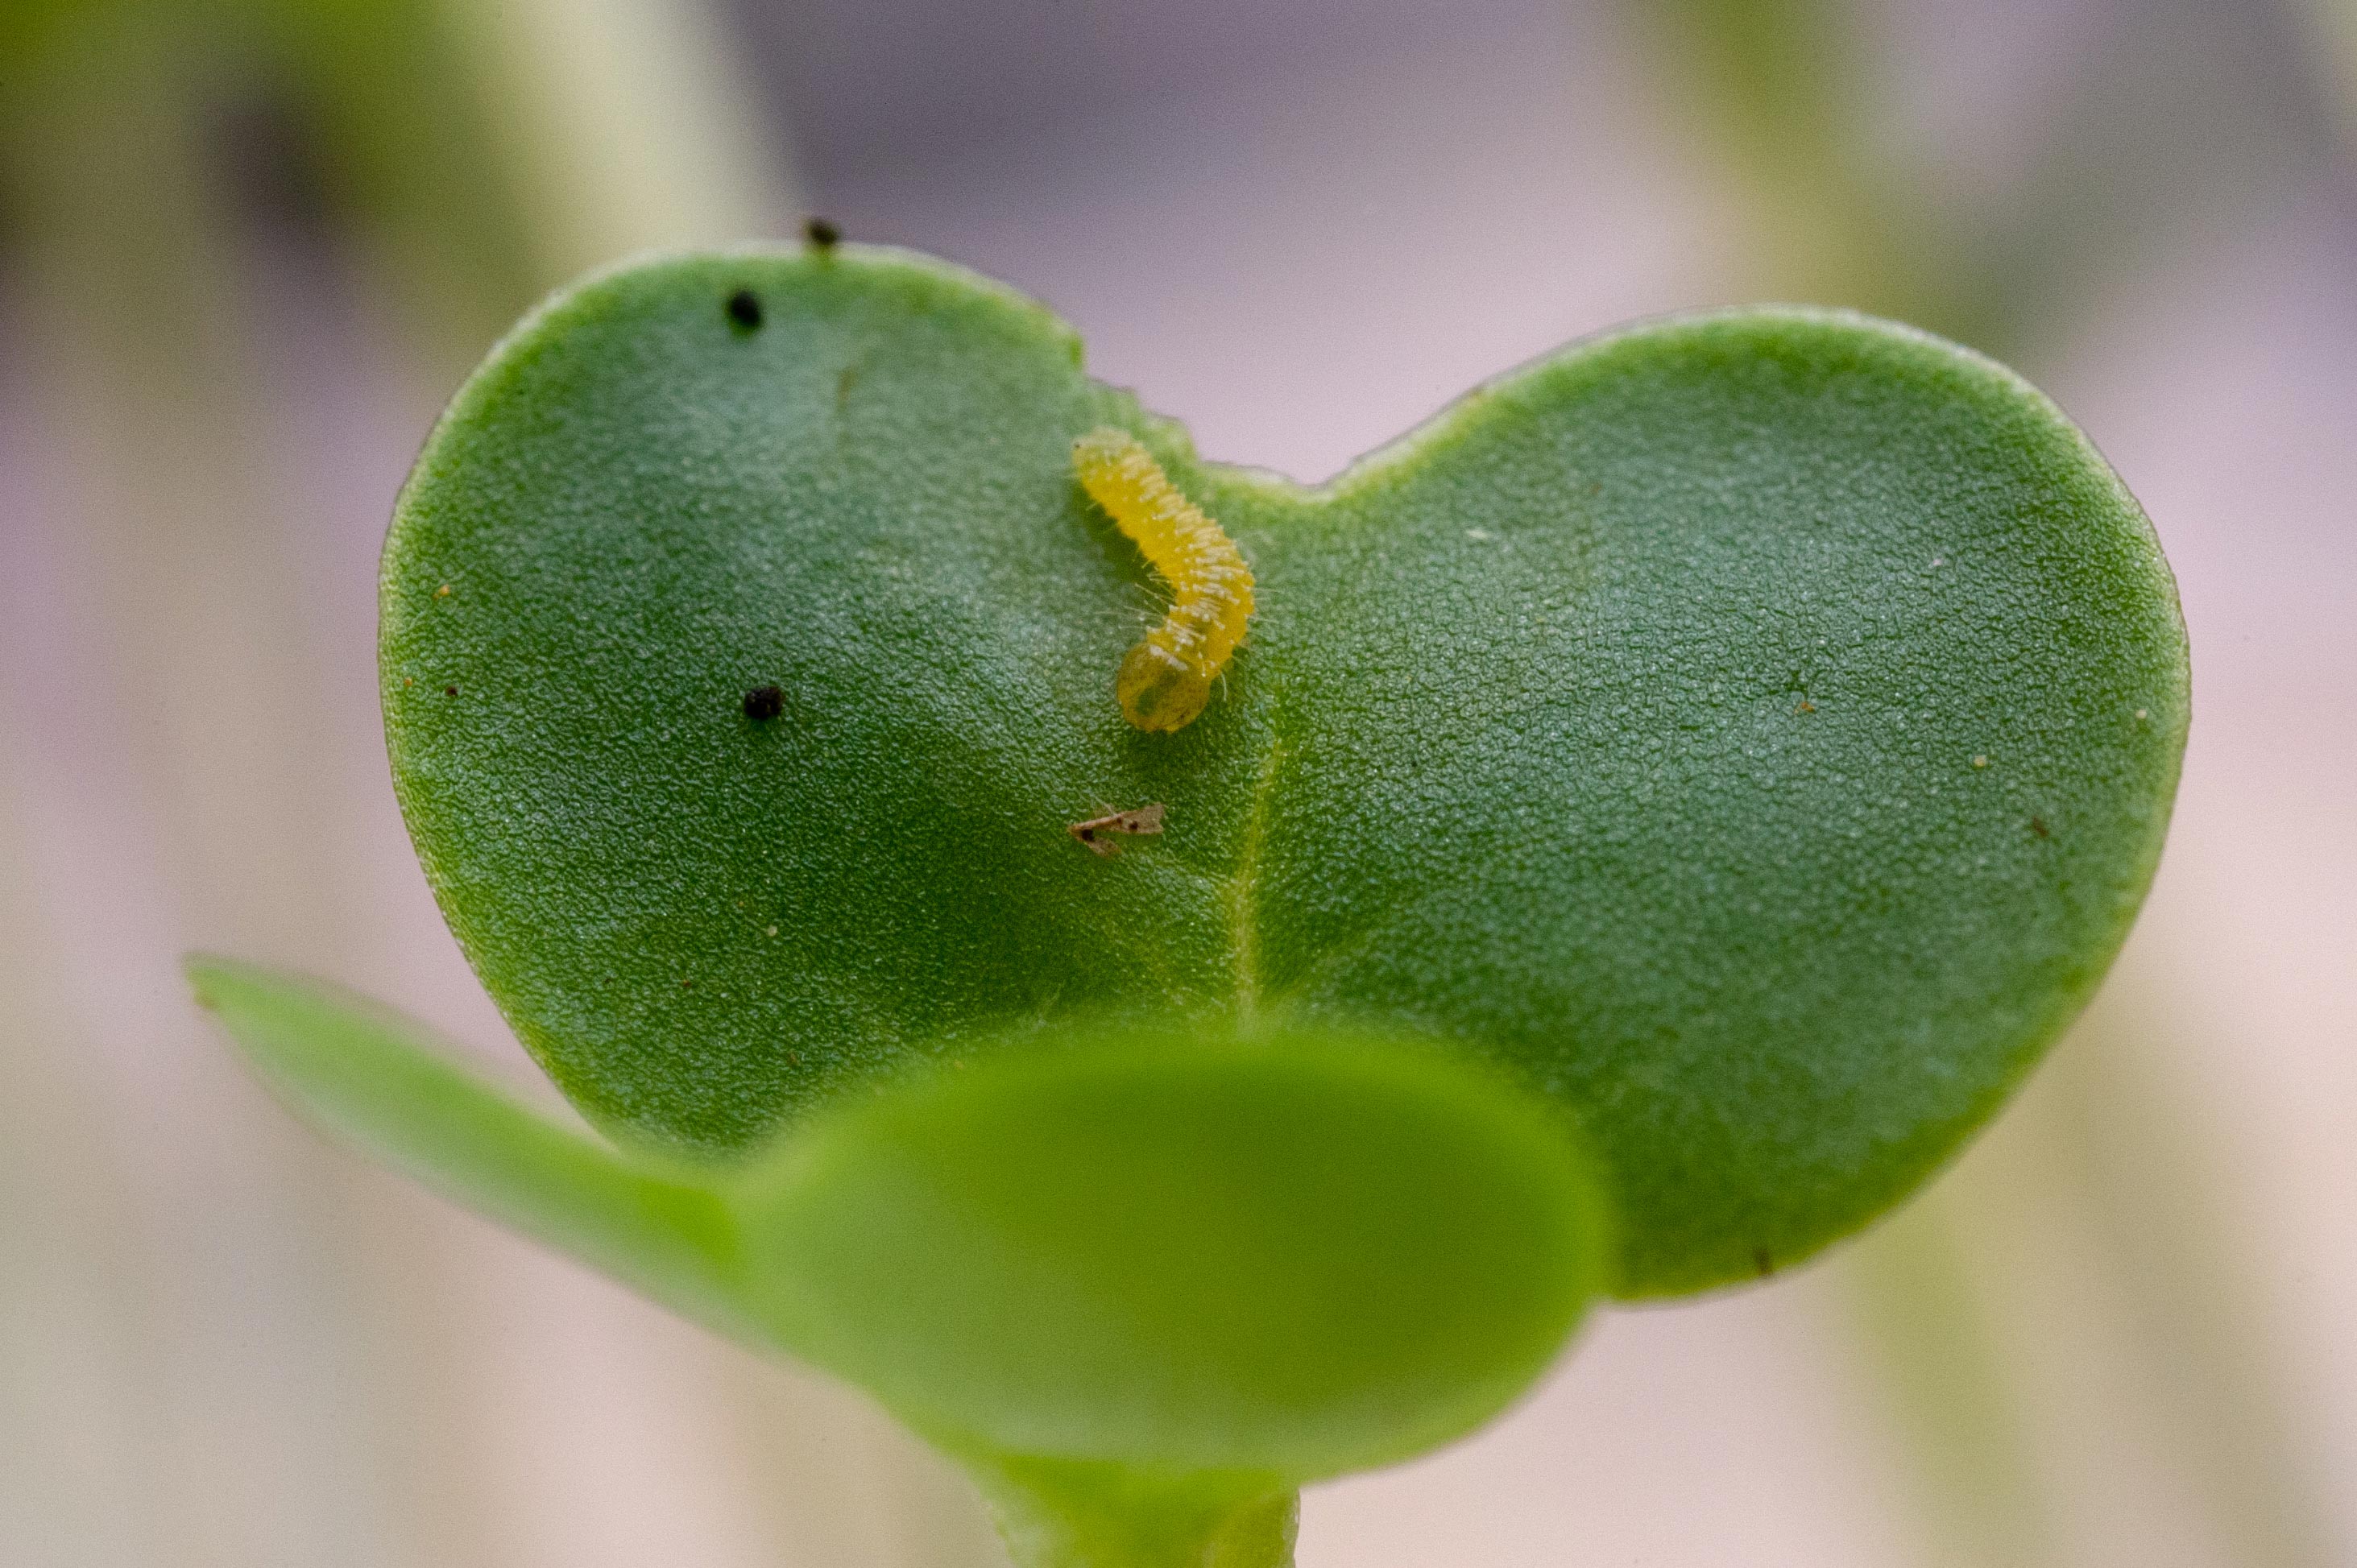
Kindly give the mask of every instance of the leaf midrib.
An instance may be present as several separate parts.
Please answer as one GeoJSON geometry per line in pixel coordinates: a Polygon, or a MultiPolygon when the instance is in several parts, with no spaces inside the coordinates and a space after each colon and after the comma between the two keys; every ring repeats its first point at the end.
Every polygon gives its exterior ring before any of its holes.
{"type": "Polygon", "coordinates": [[[1282,736],[1273,728],[1256,769],[1234,870],[1224,882],[1231,944],[1234,958],[1234,1001],[1238,1019],[1249,1024],[1256,1015],[1260,989],[1257,919],[1257,896],[1271,800],[1283,750],[1282,736]]]}

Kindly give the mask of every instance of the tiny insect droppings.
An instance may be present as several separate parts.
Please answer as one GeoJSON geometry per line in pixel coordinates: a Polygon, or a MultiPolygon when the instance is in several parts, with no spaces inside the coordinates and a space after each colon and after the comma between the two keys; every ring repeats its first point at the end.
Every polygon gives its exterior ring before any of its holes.
{"type": "Polygon", "coordinates": [[[750,289],[740,289],[729,295],[725,307],[728,319],[738,328],[748,331],[759,328],[763,323],[763,310],[758,298],[750,289]]]}
{"type": "Polygon", "coordinates": [[[777,718],[783,712],[785,698],[782,689],[775,685],[765,685],[747,691],[742,698],[742,709],[747,718],[757,721],[766,721],[777,718]]]}
{"type": "Polygon", "coordinates": [[[1209,699],[1211,684],[1243,638],[1254,606],[1254,575],[1232,539],[1177,489],[1144,446],[1124,430],[1101,426],[1073,443],[1073,468],[1082,487],[1173,588],[1171,611],[1126,657],[1116,678],[1116,694],[1127,721],[1144,731],[1177,731],[1199,716],[1209,699]]]}
{"type": "Polygon", "coordinates": [[[810,245],[822,251],[831,249],[841,242],[842,232],[838,225],[823,217],[813,216],[806,219],[803,227],[803,235],[810,245]]]}
{"type": "Polygon", "coordinates": [[[1068,832],[1100,858],[1112,858],[1119,854],[1119,845],[1105,835],[1150,835],[1162,833],[1165,806],[1158,801],[1129,811],[1114,812],[1068,825],[1068,832]]]}
{"type": "Polygon", "coordinates": [[[459,688],[454,684],[446,686],[445,691],[447,696],[454,697],[458,694],[459,688]]]}

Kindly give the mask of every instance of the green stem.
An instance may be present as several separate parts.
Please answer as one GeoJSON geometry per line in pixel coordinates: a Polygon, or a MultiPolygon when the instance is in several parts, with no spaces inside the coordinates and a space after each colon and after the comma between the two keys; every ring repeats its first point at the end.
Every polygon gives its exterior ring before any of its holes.
{"type": "Polygon", "coordinates": [[[960,1455],[991,1508],[1017,1568],[1292,1568],[1298,1512],[1297,1490],[1265,1476],[1207,1474],[1156,1477],[1116,1465],[960,1455]]]}

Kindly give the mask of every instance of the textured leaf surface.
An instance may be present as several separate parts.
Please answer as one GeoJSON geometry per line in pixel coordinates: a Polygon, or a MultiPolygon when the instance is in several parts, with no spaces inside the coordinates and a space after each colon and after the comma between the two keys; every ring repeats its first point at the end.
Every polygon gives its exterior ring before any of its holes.
{"type": "Polygon", "coordinates": [[[848,249],[665,260],[590,281],[520,327],[457,397],[404,491],[384,562],[382,677],[397,789],[446,915],[522,1036],[578,1105],[617,1132],[705,1150],[734,1150],[879,1069],[1063,1015],[1368,1018],[1447,1036],[1577,1111],[1621,1208],[1625,1293],[1696,1289],[1799,1258],[1900,1197],[1983,1120],[2083,1001],[2116,948],[2156,863],[2187,721],[2184,649],[2171,582],[2147,524],[2114,475],[2051,405],[2001,368],[1921,335],[1849,317],[1767,310],[1669,322],[1575,346],[1473,393],[1409,440],[1315,490],[1197,461],[1180,432],[1084,376],[1072,335],[1036,306],[938,263],[848,249]],[[1114,705],[1113,672],[1155,612],[1152,580],[1071,478],[1070,440],[1103,422],[1135,429],[1251,559],[1260,613],[1208,713],[1174,736],[1132,731],[1114,705]],[[1166,832],[1103,861],[1071,842],[1066,823],[1159,800],[1166,832]],[[743,693],[777,683],[783,714],[748,719],[743,693]],[[751,328],[725,308],[741,289],[760,306],[751,328]]]}

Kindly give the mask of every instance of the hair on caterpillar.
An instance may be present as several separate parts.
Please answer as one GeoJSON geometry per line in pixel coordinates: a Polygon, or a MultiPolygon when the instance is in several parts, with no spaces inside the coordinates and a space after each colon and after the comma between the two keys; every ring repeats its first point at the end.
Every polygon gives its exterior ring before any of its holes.
{"type": "Polygon", "coordinates": [[[1172,597],[1167,614],[1127,655],[1116,678],[1116,694],[1127,721],[1144,731],[1177,731],[1200,714],[1245,630],[1254,607],[1254,575],[1232,539],[1175,487],[1146,448],[1128,433],[1105,425],[1077,439],[1072,449],[1073,470],[1083,488],[1169,585],[1172,597]]]}

